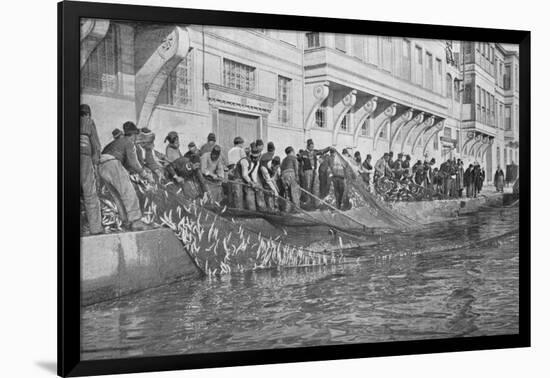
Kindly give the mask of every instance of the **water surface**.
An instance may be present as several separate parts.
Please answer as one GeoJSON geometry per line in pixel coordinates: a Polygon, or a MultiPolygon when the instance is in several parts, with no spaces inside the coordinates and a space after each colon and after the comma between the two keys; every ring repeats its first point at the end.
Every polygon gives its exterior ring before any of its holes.
{"type": "Polygon", "coordinates": [[[513,208],[492,209],[413,233],[376,237],[377,245],[347,253],[354,263],[332,266],[259,271],[177,283],[83,309],[81,336],[83,359],[115,358],[291,347],[488,335],[513,334],[518,332],[518,227],[518,208],[513,208]],[[488,242],[478,243],[489,238],[495,238],[488,242]]]}

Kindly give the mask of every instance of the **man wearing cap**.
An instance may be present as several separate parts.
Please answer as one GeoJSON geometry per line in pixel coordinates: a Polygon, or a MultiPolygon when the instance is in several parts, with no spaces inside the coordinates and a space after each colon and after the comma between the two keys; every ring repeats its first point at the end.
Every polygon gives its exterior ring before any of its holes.
{"type": "Polygon", "coordinates": [[[346,159],[350,160],[352,158],[350,153],[348,149],[346,148],[345,147],[342,151],[342,157],[343,155],[346,159]]]}
{"type": "Polygon", "coordinates": [[[103,149],[99,165],[99,173],[101,178],[113,186],[117,191],[124,205],[127,215],[127,219],[130,224],[131,229],[137,231],[150,228],[140,220],[142,215],[137,195],[129,177],[129,172],[138,174],[147,181],[154,182],[152,176],[143,168],[139,162],[136,151],[136,140],[139,130],[133,122],[127,121],[123,126],[124,135],[110,143],[103,149]]]}
{"type": "Polygon", "coordinates": [[[197,147],[195,143],[195,142],[192,141],[188,143],[188,151],[183,155],[186,157],[190,159],[200,163],[200,152],[197,147]]]}
{"type": "Polygon", "coordinates": [[[360,151],[355,151],[355,152],[352,159],[350,161],[350,165],[353,169],[355,173],[360,174],[362,171],[362,159],[360,151]]]}
{"type": "Polygon", "coordinates": [[[484,182],[486,175],[484,167],[481,167],[480,170],[479,180],[478,187],[478,194],[482,190],[484,182]]]}
{"type": "Polygon", "coordinates": [[[412,173],[411,171],[410,160],[411,162],[411,157],[410,155],[406,155],[405,158],[405,160],[403,161],[401,166],[403,171],[403,175],[407,177],[410,177],[412,173]]]}
{"type": "MultiPolygon", "coordinates": [[[[256,211],[257,197],[256,199],[257,189],[261,188],[261,186],[258,182],[258,176],[260,152],[255,143],[252,143],[250,149],[250,155],[242,158],[237,162],[234,172],[234,179],[235,183],[232,183],[230,190],[232,191],[233,207],[237,209],[244,209],[256,211]],[[244,194],[244,201],[243,198],[243,192],[244,194]]],[[[260,205],[262,204],[263,196],[260,200],[260,205]]]]}
{"type": "Polygon", "coordinates": [[[345,171],[345,163],[336,154],[336,150],[331,148],[330,155],[329,164],[336,203],[336,208],[341,209],[343,208],[346,190],[345,171]]]}
{"type": "Polygon", "coordinates": [[[167,165],[165,169],[168,178],[172,179],[178,183],[182,189],[184,196],[189,199],[194,199],[202,195],[205,185],[202,184],[204,180],[200,171],[200,157],[199,162],[193,161],[195,155],[187,155],[188,154],[179,158],[167,165]]]}
{"type": "Polygon", "coordinates": [[[247,155],[246,154],[243,147],[244,145],[244,140],[240,136],[236,136],[238,137],[235,137],[233,142],[234,146],[229,150],[228,155],[228,168],[230,171],[234,169],[237,162],[247,155]]]}
{"type": "Polygon", "coordinates": [[[362,176],[364,181],[368,186],[369,190],[372,192],[374,188],[373,189],[374,170],[375,172],[374,167],[372,164],[372,158],[371,154],[367,154],[366,158],[362,165],[362,176]]]}
{"type": "Polygon", "coordinates": [[[275,156],[272,160],[271,165],[271,173],[272,171],[271,179],[274,183],[277,190],[278,196],[275,200],[275,205],[276,209],[279,209],[285,205],[280,201],[282,200],[281,195],[283,192],[281,178],[281,160],[279,156],[275,156]]]}
{"type": "MultiPolygon", "coordinates": [[[[244,140],[240,136],[236,136],[233,141],[234,146],[228,151],[227,168],[227,176],[229,180],[234,180],[235,178],[234,172],[236,165],[246,154],[244,147],[244,140]]],[[[226,192],[228,202],[232,207],[234,203],[232,196],[233,194],[232,184],[230,182],[226,184],[224,182],[224,192],[226,192]]]]}
{"type": "Polygon", "coordinates": [[[425,174],[424,167],[421,160],[418,160],[413,167],[414,177],[414,181],[417,185],[422,186],[424,182],[425,174]]]}
{"type": "Polygon", "coordinates": [[[388,162],[390,157],[388,153],[384,153],[382,157],[377,161],[374,168],[375,168],[375,182],[378,178],[382,177],[387,176],[390,171],[391,173],[390,167],[389,169],[388,162]]]}
{"type": "MultiPolygon", "coordinates": [[[[276,207],[276,198],[278,197],[279,193],[277,186],[278,173],[279,169],[280,159],[279,157],[274,157],[269,152],[262,155],[260,159],[260,163],[258,179],[264,190],[263,195],[264,193],[265,206],[267,210],[274,211],[276,207]]],[[[268,151],[270,149],[268,143],[268,151]]]]}
{"type": "Polygon", "coordinates": [[[260,161],[264,160],[268,160],[269,161],[273,159],[275,152],[275,146],[273,142],[268,142],[267,147],[267,152],[263,153],[260,158],[260,161]]]}
{"type": "Polygon", "coordinates": [[[297,153],[296,157],[298,164],[299,169],[299,173],[297,177],[297,181],[300,186],[300,187],[305,188],[305,183],[306,181],[304,177],[304,161],[306,158],[306,154],[305,150],[301,149],[297,153]]]}
{"type": "Polygon", "coordinates": [[[200,153],[195,143],[196,142],[191,141],[188,145],[188,151],[184,155],[190,162],[195,172],[196,177],[199,182],[201,188],[203,192],[206,192],[208,189],[204,178],[201,171],[201,158],[200,153]]]}
{"type": "Polygon", "coordinates": [[[264,147],[264,143],[262,139],[258,139],[254,142],[260,154],[260,158],[263,153],[264,147]]]}
{"type": "MultiPolygon", "coordinates": [[[[320,150],[316,150],[312,139],[308,139],[306,144],[306,148],[305,155],[302,161],[303,165],[302,166],[304,182],[303,183],[303,188],[309,192],[317,196],[319,195],[319,189],[318,178],[316,177],[318,170],[318,156],[326,153],[330,150],[330,146],[320,150]]],[[[315,202],[315,200],[308,195],[306,203],[310,203],[315,202]]]]}
{"type": "Polygon", "coordinates": [[[155,135],[150,129],[146,128],[142,128],[136,139],[136,151],[139,161],[142,166],[147,168],[156,175],[158,181],[165,176],[160,165],[157,161],[154,155],[154,145],[155,135]]]}
{"type": "Polygon", "coordinates": [[[80,106],[80,182],[88,221],[91,234],[98,234],[104,232],[101,220],[101,209],[97,191],[96,177],[97,171],[97,166],[99,162],[101,148],[95,124],[91,117],[91,109],[86,103],[80,106]]]}
{"type": "Polygon", "coordinates": [[[115,128],[112,132],[112,134],[113,140],[117,139],[122,136],[123,136],[123,132],[119,128],[115,128]]]}
{"type": "Polygon", "coordinates": [[[393,157],[394,155],[393,151],[390,151],[389,154],[389,156],[387,164],[391,171],[393,169],[394,165],[394,161],[393,157]]]}
{"type": "Polygon", "coordinates": [[[201,156],[206,153],[209,152],[211,152],[213,148],[216,144],[216,135],[213,133],[209,133],[207,137],[207,143],[201,146],[200,150],[200,154],[201,156]]]}
{"type": "Polygon", "coordinates": [[[424,179],[422,185],[427,189],[433,190],[432,189],[433,178],[432,176],[433,172],[432,167],[430,163],[426,158],[423,165],[424,173],[424,179]]]}
{"type": "Polygon", "coordinates": [[[287,199],[284,210],[288,212],[291,208],[289,202],[291,202],[296,208],[300,209],[300,187],[298,182],[299,172],[299,165],[294,149],[289,145],[285,150],[286,155],[281,164],[281,178],[284,192],[287,199]]]}
{"type": "MultiPolygon", "coordinates": [[[[464,189],[464,167],[463,163],[461,159],[458,159],[457,162],[457,193],[458,197],[462,197],[464,189]]],[[[431,159],[434,161],[434,165],[435,163],[435,159],[431,159]]]]}
{"type": "Polygon", "coordinates": [[[480,164],[476,161],[474,161],[473,170],[471,175],[472,189],[472,197],[475,198],[477,197],[479,184],[481,173],[480,164]]]}
{"type": "Polygon", "coordinates": [[[441,173],[442,171],[444,180],[443,185],[443,190],[445,195],[449,196],[453,196],[453,190],[452,183],[453,179],[452,176],[453,172],[452,165],[452,159],[449,158],[448,160],[443,163],[440,167],[440,171],[441,173]]]}
{"type": "Polygon", "coordinates": [[[178,158],[166,166],[167,177],[177,182],[182,189],[183,193],[186,198],[194,199],[202,195],[208,189],[201,171],[201,160],[194,142],[190,142],[188,145],[188,151],[182,156],[178,158]]]}
{"type": "Polygon", "coordinates": [[[330,190],[331,182],[330,177],[329,156],[325,155],[321,155],[319,158],[319,166],[318,170],[319,182],[319,196],[322,200],[329,194],[330,190]]]}
{"type": "Polygon", "coordinates": [[[403,154],[399,152],[398,157],[394,162],[393,165],[393,169],[394,177],[398,180],[399,180],[403,177],[403,173],[402,162],[403,164],[402,158],[403,154]]]}
{"type": "Polygon", "coordinates": [[[218,203],[222,201],[222,182],[224,178],[224,167],[220,158],[221,152],[220,146],[214,145],[211,151],[203,153],[200,158],[201,160],[201,173],[205,180],[206,186],[211,196],[212,200],[218,203]]]}
{"type": "Polygon", "coordinates": [[[397,154],[398,158],[397,160],[400,162],[401,165],[401,167],[404,161],[404,154],[401,152],[397,154]]]}
{"type": "Polygon", "coordinates": [[[261,181],[260,160],[262,155],[263,147],[263,141],[259,138],[251,147],[251,155],[258,155],[253,159],[256,159],[256,169],[252,171],[249,176],[253,183],[253,185],[245,188],[245,200],[247,204],[251,210],[250,204],[255,203],[256,210],[261,211],[265,211],[266,207],[265,200],[265,195],[261,181]]]}
{"type": "Polygon", "coordinates": [[[179,148],[180,144],[178,133],[174,131],[170,131],[167,135],[164,140],[165,144],[167,141],[168,143],[165,150],[165,160],[170,163],[181,157],[182,155],[179,148]]]}

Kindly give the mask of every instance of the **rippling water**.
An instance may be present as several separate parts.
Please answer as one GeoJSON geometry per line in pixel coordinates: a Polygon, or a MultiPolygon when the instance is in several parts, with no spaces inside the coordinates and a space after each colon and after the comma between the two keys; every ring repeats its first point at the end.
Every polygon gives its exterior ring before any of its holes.
{"type": "Polygon", "coordinates": [[[379,237],[376,245],[361,251],[351,251],[348,256],[362,260],[346,265],[251,272],[195,281],[181,282],[114,301],[85,308],[82,314],[82,359],[113,358],[338,344],[486,335],[511,334],[518,332],[518,223],[518,208],[492,209],[414,233],[379,237]],[[479,242],[493,237],[497,238],[484,242],[479,242]]]}

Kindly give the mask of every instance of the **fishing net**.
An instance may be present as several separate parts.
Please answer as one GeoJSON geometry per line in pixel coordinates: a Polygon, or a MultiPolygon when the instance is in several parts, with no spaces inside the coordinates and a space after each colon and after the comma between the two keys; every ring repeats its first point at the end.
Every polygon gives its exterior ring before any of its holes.
{"type": "MultiPolygon", "coordinates": [[[[225,205],[213,201],[207,191],[202,198],[194,199],[186,198],[180,186],[172,182],[157,182],[152,184],[135,175],[130,176],[140,203],[143,215],[142,220],[153,227],[167,227],[173,230],[199,268],[208,275],[281,266],[290,267],[339,263],[343,261],[342,249],[367,245],[372,224],[364,220],[365,215],[379,222],[378,227],[406,228],[414,226],[415,222],[390,209],[381,198],[371,193],[360,176],[354,174],[348,162],[342,156],[338,155],[346,167],[346,201],[348,208],[360,209],[363,218],[346,214],[335,208],[334,188],[330,189],[328,196],[323,199],[316,197],[310,202],[332,211],[309,212],[295,208],[294,214],[282,213],[261,215],[270,222],[260,222],[261,218],[242,219],[233,217],[225,205]],[[288,227],[289,220],[298,227],[288,227]]],[[[98,189],[102,213],[102,222],[107,233],[124,231],[128,227],[124,207],[114,189],[103,182],[98,189]]],[[[83,231],[86,227],[85,209],[81,206],[83,231]]]]}
{"type": "MultiPolygon", "coordinates": [[[[318,243],[317,251],[307,247],[303,239],[292,238],[285,229],[270,228],[264,234],[259,227],[251,227],[239,220],[224,217],[227,208],[213,201],[206,192],[203,197],[192,200],[185,198],[180,187],[172,182],[152,184],[142,179],[137,174],[130,177],[136,191],[143,214],[142,220],[153,227],[169,227],[182,242],[185,249],[200,269],[207,275],[214,275],[228,273],[232,271],[242,271],[276,267],[293,267],[334,264],[343,262],[344,258],[341,252],[346,243],[345,236],[339,236],[334,240],[327,240],[324,244],[318,243]],[[207,208],[213,206],[222,209],[217,213],[207,208]]],[[[102,221],[107,233],[123,231],[126,226],[124,210],[112,188],[102,184],[99,193],[103,216],[102,221]]],[[[85,209],[81,217],[85,225],[85,209]]]]}
{"type": "MultiPolygon", "coordinates": [[[[350,200],[348,207],[355,208],[359,207],[371,216],[391,227],[402,229],[414,228],[420,225],[417,222],[399,213],[389,207],[384,201],[384,197],[371,192],[367,184],[363,179],[361,175],[357,174],[347,159],[337,152],[334,157],[339,160],[345,167],[346,197],[350,200]]],[[[334,191],[332,188],[327,200],[334,201],[334,191]]]]}
{"type": "Polygon", "coordinates": [[[386,202],[403,201],[422,201],[426,200],[430,201],[448,198],[444,194],[417,184],[413,182],[411,178],[408,177],[400,179],[385,176],[378,179],[375,184],[376,193],[381,196],[386,202]]]}

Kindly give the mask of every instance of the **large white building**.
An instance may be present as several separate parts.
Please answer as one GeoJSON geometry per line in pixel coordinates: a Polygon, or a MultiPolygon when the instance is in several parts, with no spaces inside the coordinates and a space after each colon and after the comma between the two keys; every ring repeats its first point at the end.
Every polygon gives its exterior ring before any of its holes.
{"type": "Polygon", "coordinates": [[[489,180],[497,166],[518,161],[518,55],[492,43],[453,43],[441,40],[303,32],[187,25],[170,25],[88,19],[81,22],[81,102],[91,106],[102,144],[111,140],[111,131],[129,120],[153,130],[157,136],[157,149],[162,150],[164,136],[171,130],[178,132],[183,145],[192,140],[201,145],[210,131],[217,134],[219,144],[227,151],[238,134],[248,142],[258,138],[275,143],[279,156],[288,145],[304,149],[305,140],[312,138],[318,147],[332,145],[341,148],[348,147],[376,158],[386,151],[402,152],[420,160],[426,154],[439,162],[453,156],[462,157],[467,163],[476,160],[486,167],[489,180]],[[463,71],[465,75],[463,92],[461,83],[463,71]]]}

